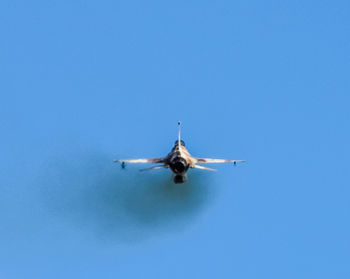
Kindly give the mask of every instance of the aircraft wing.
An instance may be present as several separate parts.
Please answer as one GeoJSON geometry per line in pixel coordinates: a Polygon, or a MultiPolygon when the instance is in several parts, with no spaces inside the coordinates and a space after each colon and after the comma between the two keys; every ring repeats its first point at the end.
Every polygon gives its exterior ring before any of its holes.
{"type": "Polygon", "coordinates": [[[162,163],[164,160],[164,158],[152,158],[148,159],[124,159],[116,160],[113,162],[128,163],[162,163]]]}
{"type": "Polygon", "coordinates": [[[205,158],[194,158],[198,161],[195,163],[202,163],[200,164],[205,163],[231,163],[229,162],[236,164],[238,162],[245,162],[245,160],[233,160],[221,159],[205,158]]]}

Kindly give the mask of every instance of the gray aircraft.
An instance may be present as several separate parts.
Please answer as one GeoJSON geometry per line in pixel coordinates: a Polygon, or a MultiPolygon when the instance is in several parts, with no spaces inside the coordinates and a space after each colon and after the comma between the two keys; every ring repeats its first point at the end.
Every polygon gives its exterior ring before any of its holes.
{"type": "Polygon", "coordinates": [[[178,134],[178,138],[175,143],[170,153],[165,157],[161,158],[139,159],[127,159],[115,160],[115,162],[120,162],[123,169],[124,167],[125,169],[126,163],[158,163],[163,164],[155,166],[142,170],[152,170],[164,168],[170,168],[174,175],[173,179],[176,184],[180,183],[184,183],[187,179],[186,174],[189,168],[204,169],[202,170],[217,171],[197,164],[216,163],[232,163],[235,165],[239,162],[243,162],[246,160],[232,160],[222,159],[202,158],[198,158],[191,155],[188,151],[185,146],[185,142],[181,138],[181,122],[178,122],[179,128],[178,134]]]}

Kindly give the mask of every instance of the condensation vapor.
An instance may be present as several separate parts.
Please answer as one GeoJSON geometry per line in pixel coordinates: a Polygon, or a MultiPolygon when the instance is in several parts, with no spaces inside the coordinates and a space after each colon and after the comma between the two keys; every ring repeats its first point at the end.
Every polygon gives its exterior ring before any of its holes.
{"type": "Polygon", "coordinates": [[[196,221],[195,217],[203,211],[214,194],[210,185],[210,174],[199,171],[190,171],[188,181],[183,184],[173,184],[170,170],[156,170],[148,172],[139,172],[138,169],[145,166],[128,165],[123,171],[118,164],[113,163],[110,157],[96,153],[87,155],[63,156],[49,162],[41,180],[44,203],[51,215],[69,220],[74,224],[97,233],[99,237],[106,237],[121,241],[136,241],[152,237],[157,237],[160,233],[169,232],[174,232],[185,229],[196,221]]]}

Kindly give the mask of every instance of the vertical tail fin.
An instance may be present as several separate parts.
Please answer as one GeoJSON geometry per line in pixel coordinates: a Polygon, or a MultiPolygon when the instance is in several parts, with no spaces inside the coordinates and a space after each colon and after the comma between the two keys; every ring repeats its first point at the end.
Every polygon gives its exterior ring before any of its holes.
{"type": "Polygon", "coordinates": [[[179,128],[178,133],[178,143],[180,146],[181,142],[181,121],[178,121],[179,128]]]}

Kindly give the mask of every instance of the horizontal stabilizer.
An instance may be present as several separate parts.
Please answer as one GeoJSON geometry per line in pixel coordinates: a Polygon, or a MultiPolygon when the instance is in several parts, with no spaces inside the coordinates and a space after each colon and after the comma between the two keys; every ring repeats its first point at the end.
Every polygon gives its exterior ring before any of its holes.
{"type": "Polygon", "coordinates": [[[218,171],[216,169],[208,168],[203,166],[197,165],[195,165],[194,168],[206,170],[213,171],[218,171]]]}
{"type": "Polygon", "coordinates": [[[142,169],[139,170],[141,171],[146,171],[159,169],[164,168],[166,167],[163,165],[159,166],[156,166],[148,168],[142,169]]]}

